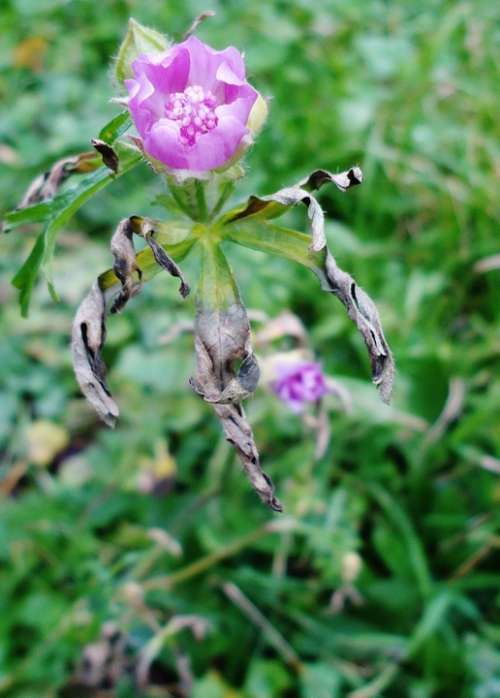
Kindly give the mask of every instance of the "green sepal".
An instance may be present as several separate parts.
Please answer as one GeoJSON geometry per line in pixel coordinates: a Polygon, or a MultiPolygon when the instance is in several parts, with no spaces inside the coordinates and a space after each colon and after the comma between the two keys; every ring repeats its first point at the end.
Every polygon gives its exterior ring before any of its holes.
{"type": "Polygon", "coordinates": [[[142,25],[132,18],[130,18],[126,35],[119,49],[115,64],[115,75],[116,79],[120,85],[127,79],[132,77],[132,63],[140,54],[153,54],[163,52],[169,48],[171,44],[165,36],[153,29],[142,25]]]}

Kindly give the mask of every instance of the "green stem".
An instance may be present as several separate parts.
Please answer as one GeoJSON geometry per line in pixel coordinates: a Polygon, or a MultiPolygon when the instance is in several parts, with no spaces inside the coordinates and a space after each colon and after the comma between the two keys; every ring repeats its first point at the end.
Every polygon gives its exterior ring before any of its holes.
{"type": "Polygon", "coordinates": [[[201,181],[197,180],[195,182],[195,189],[197,208],[197,221],[206,221],[208,217],[208,212],[205,194],[204,184],[201,181]]]}
{"type": "Polygon", "coordinates": [[[147,581],[143,584],[143,588],[147,591],[158,589],[169,589],[176,585],[189,579],[209,569],[221,561],[236,554],[244,548],[256,542],[261,538],[270,533],[273,532],[273,528],[267,524],[235,540],[224,547],[206,556],[201,558],[181,569],[169,575],[153,578],[147,581]]]}
{"type": "Polygon", "coordinates": [[[180,209],[192,220],[197,220],[193,212],[189,210],[179,193],[173,185],[169,185],[169,190],[174,200],[180,209]]]}
{"type": "Polygon", "coordinates": [[[234,189],[234,184],[232,181],[228,181],[222,186],[221,190],[220,195],[211,212],[209,219],[212,220],[216,218],[231,195],[234,189]]]}

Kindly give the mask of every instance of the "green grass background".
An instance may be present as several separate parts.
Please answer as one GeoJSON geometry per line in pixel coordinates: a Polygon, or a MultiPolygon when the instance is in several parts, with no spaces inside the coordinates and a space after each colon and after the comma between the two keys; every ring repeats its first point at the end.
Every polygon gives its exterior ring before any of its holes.
{"type": "MultiPolygon", "coordinates": [[[[500,696],[499,603],[500,402],[498,308],[500,303],[498,265],[486,272],[479,262],[498,253],[498,111],[500,13],[492,1],[223,0],[210,6],[218,12],[197,34],[220,49],[230,43],[245,51],[250,79],[264,95],[272,97],[269,122],[247,160],[248,174],[238,187],[241,198],[254,191],[264,194],[293,183],[318,166],[336,171],[358,163],[366,174],[363,185],[345,195],[331,189],[321,193],[331,247],[338,260],[376,300],[399,367],[394,402],[389,410],[379,404],[361,341],[336,299],[320,293],[314,276],[287,263],[231,247],[228,252],[247,305],[274,316],[287,307],[302,317],[323,366],[352,392],[353,412],[330,411],[332,438],[325,457],[315,463],[313,436],[276,399],[261,388],[247,407],[264,463],[287,510],[281,530],[268,529],[278,518],[265,509],[251,491],[208,408],[186,386],[192,367],[191,338],[186,334],[167,347],[158,340],[174,323],[191,317],[194,301],[181,302],[173,283],[161,275],[110,324],[106,354],[111,386],[123,413],[115,432],[97,424],[78,392],[71,369],[68,342],[72,314],[97,272],[110,266],[109,239],[117,220],[132,213],[160,213],[151,203],[162,187],[145,167],[131,173],[87,203],[60,238],[54,278],[62,301],[56,305],[40,285],[28,320],[21,320],[10,278],[33,245],[35,229],[18,230],[1,239],[0,450],[0,694],[25,698],[45,696],[177,696],[179,655],[190,659],[194,698],[350,697],[489,698],[500,696]],[[98,640],[103,624],[112,620],[127,636],[129,663],[155,649],[150,686],[140,690],[124,670],[115,683],[88,690],[70,683],[85,646],[98,640]],[[210,624],[204,639],[196,640],[190,629],[163,633],[173,617],[196,614],[210,624]],[[253,620],[223,590],[233,583],[268,621],[253,620]],[[139,485],[149,473],[165,479],[161,494],[145,494],[139,485]],[[342,611],[332,613],[331,596],[352,584],[360,603],[347,593],[342,611]],[[439,419],[448,398],[463,391],[451,420],[439,419]],[[165,532],[178,543],[179,551],[165,543],[165,532]]],[[[177,38],[208,3],[191,0],[3,0],[0,6],[0,208],[14,207],[31,179],[58,158],[83,150],[113,113],[110,58],[116,51],[130,15],[177,38]]],[[[186,264],[187,276],[196,277],[196,265],[186,264]]]]}

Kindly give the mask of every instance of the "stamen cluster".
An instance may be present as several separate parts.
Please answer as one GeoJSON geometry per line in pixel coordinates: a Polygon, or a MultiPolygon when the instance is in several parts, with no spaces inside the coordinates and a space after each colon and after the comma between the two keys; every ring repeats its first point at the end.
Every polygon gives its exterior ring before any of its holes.
{"type": "Polygon", "coordinates": [[[215,113],[215,107],[218,102],[210,90],[206,93],[200,85],[192,85],[187,87],[185,91],[170,94],[166,103],[165,112],[167,118],[180,123],[180,141],[183,145],[192,146],[200,134],[204,134],[214,129],[217,125],[218,119],[215,113]]]}

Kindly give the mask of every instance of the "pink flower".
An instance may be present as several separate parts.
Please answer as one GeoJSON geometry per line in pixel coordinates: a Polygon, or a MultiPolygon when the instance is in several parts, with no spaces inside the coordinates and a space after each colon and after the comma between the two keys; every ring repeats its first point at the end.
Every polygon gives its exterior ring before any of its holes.
{"type": "Polygon", "coordinates": [[[244,59],[233,46],[218,52],[192,36],[162,53],[141,55],[131,64],[134,78],[124,81],[129,93],[128,106],[137,130],[143,141],[144,151],[170,168],[202,172],[218,168],[227,163],[250,138],[248,123],[250,112],[258,96],[257,92],[246,80],[244,59]]]}
{"type": "Polygon", "coordinates": [[[307,361],[299,361],[297,362],[283,363],[276,367],[278,378],[272,384],[272,388],[276,394],[293,412],[298,413],[302,412],[307,402],[316,402],[329,391],[320,364],[307,361]]]}

